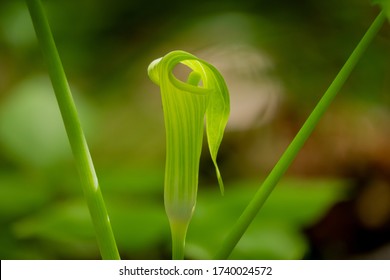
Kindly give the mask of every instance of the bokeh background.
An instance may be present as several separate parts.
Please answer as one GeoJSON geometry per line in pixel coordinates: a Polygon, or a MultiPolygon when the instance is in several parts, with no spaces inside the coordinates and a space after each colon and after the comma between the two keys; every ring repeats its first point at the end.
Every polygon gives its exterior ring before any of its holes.
{"type": "MultiPolygon", "coordinates": [[[[231,116],[219,156],[219,162],[226,186],[226,196],[220,196],[212,164],[205,145],[201,160],[198,204],[188,233],[186,255],[187,259],[209,259],[218,250],[224,237],[304,121],[379,11],[369,0],[290,1],[252,0],[143,1],[43,0],[44,5],[84,127],[122,259],[170,259],[170,232],[163,205],[163,190],[165,134],[159,89],[148,80],[146,69],[150,62],[172,50],[186,50],[215,65],[224,76],[231,93],[231,116]]],[[[286,175],[277,187],[230,257],[234,259],[390,259],[390,27],[386,23],[286,175]]],[[[45,66],[24,1],[1,0],[0,5],[0,259],[100,259],[99,253],[75,166],[45,66]]]]}

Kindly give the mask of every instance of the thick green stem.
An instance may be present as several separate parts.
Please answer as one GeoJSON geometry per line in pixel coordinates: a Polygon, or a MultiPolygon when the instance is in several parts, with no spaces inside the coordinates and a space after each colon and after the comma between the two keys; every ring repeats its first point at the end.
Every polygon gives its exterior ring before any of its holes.
{"type": "Polygon", "coordinates": [[[286,150],[271,172],[260,187],[252,200],[246,208],[225,240],[221,249],[214,258],[217,259],[224,259],[228,258],[232,251],[243,235],[257,214],[276,185],[292,163],[295,158],[329,106],[347,79],[360,58],[380,29],[386,18],[382,11],[372,24],[334,80],[300,130],[286,150]]]}
{"type": "Polygon", "coordinates": [[[175,260],[183,260],[184,258],[185,246],[185,242],[188,225],[188,223],[182,223],[178,222],[180,223],[171,223],[172,246],[172,259],[175,260]]]}
{"type": "Polygon", "coordinates": [[[101,254],[103,259],[120,259],[116,244],[105,205],[89,151],[81,126],[77,112],[59,55],[57,51],[53,37],[40,0],[26,0],[27,4],[37,36],[41,48],[48,67],[49,73],[57,100],[71,147],[81,179],[84,194],[87,202],[94,227],[97,235],[97,239],[101,254]]]}

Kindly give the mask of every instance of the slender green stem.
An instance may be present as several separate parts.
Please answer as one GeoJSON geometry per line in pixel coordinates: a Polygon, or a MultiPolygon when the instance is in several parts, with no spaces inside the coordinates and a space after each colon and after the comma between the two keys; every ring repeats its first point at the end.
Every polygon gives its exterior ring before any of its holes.
{"type": "Polygon", "coordinates": [[[27,4],[37,36],[41,48],[48,67],[49,73],[57,100],[71,147],[81,179],[83,190],[97,236],[98,245],[103,259],[120,259],[116,244],[105,205],[89,151],[81,126],[77,112],[59,55],[57,51],[51,31],[40,0],[26,0],[27,4]]]}
{"type": "Polygon", "coordinates": [[[278,182],[287,170],[308,138],[345,82],[362,55],[374,38],[383,24],[386,18],[383,12],[377,17],[361,40],[344,65],[319,102],[298,133],[268,176],[260,187],[252,200],[248,205],[225,240],[221,249],[216,255],[214,259],[224,259],[228,258],[232,251],[255,217],[278,182]]]}

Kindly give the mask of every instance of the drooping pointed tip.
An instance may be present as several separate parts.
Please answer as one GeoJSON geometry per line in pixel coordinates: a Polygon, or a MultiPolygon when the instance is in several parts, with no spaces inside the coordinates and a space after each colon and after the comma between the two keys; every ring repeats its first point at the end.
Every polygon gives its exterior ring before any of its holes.
{"type": "Polygon", "coordinates": [[[224,191],[225,193],[224,186],[221,175],[220,176],[220,172],[217,166],[216,168],[216,172],[219,186],[220,190],[222,196],[224,196],[224,191]]]}
{"type": "Polygon", "coordinates": [[[222,185],[220,185],[220,191],[222,196],[224,196],[224,186],[222,185]]]}

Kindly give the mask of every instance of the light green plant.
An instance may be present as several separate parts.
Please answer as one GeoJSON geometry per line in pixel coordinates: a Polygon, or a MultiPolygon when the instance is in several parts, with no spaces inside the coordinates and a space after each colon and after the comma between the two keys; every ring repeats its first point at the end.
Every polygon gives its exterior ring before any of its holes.
{"type": "Polygon", "coordinates": [[[213,66],[184,51],[174,51],[159,59],[152,62],[148,69],[149,76],[153,82],[160,86],[165,119],[166,135],[166,163],[164,189],[164,198],[165,208],[171,226],[173,259],[183,259],[184,253],[185,236],[195,207],[197,194],[198,184],[199,163],[202,146],[204,121],[206,115],[206,131],[211,157],[214,163],[221,192],[225,192],[216,160],[217,155],[229,114],[229,97],[226,85],[221,75],[213,66]],[[173,70],[179,62],[191,68],[192,72],[188,76],[187,82],[183,82],[175,77],[173,70]]]}

